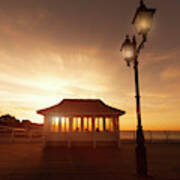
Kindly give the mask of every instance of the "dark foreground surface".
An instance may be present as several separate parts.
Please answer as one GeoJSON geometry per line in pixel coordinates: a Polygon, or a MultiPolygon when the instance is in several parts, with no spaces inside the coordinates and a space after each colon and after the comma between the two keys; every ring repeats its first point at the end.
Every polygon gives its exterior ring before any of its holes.
{"type": "MultiPolygon", "coordinates": [[[[105,179],[144,179],[136,176],[135,165],[135,155],[134,151],[135,147],[133,144],[122,144],[122,148],[118,149],[107,148],[105,149],[101,148],[97,149],[83,148],[65,149],[65,148],[43,151],[41,144],[0,144],[0,180],[4,180],[8,179],[15,180],[48,179],[71,179],[75,180],[86,179],[96,180],[105,179]]],[[[150,177],[145,179],[180,179],[180,144],[151,144],[147,145],[148,161],[148,166],[150,177]]]]}

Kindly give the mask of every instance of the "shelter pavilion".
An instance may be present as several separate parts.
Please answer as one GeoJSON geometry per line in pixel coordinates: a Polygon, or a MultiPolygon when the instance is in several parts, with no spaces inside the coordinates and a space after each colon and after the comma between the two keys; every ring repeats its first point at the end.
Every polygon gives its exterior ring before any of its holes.
{"type": "Polygon", "coordinates": [[[65,146],[69,147],[76,146],[91,146],[95,148],[98,146],[111,146],[113,145],[119,147],[120,145],[120,116],[126,113],[124,111],[111,107],[107,105],[102,101],[98,99],[64,99],[58,104],[48,108],[36,111],[37,113],[44,116],[44,143],[45,147],[50,146],[65,146]]]}

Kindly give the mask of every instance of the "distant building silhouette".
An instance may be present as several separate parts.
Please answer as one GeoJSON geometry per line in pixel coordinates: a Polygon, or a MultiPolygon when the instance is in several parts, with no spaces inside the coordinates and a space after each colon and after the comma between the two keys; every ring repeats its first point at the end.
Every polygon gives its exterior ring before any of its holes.
{"type": "Polygon", "coordinates": [[[20,127],[21,125],[20,121],[13,116],[12,116],[8,114],[6,115],[4,115],[0,117],[0,125],[3,125],[13,127],[20,127]]]}
{"type": "Polygon", "coordinates": [[[13,127],[24,128],[30,129],[39,128],[43,126],[43,124],[32,123],[30,120],[22,120],[22,122],[19,122],[21,121],[15,118],[15,117],[8,114],[4,115],[3,114],[0,118],[0,125],[3,126],[13,127]]]}

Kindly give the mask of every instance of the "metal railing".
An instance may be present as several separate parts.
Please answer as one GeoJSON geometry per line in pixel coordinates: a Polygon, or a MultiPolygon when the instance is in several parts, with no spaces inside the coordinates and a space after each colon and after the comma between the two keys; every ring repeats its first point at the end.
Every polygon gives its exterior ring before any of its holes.
{"type": "MultiPolygon", "coordinates": [[[[148,143],[180,143],[180,131],[154,131],[148,130],[150,131],[144,131],[145,142],[148,143]]],[[[131,142],[136,142],[136,131],[121,131],[120,133],[120,137],[121,141],[126,143],[131,142]]]]}
{"type": "Polygon", "coordinates": [[[43,140],[43,133],[42,129],[35,129],[29,130],[22,128],[16,128],[2,127],[1,125],[0,132],[0,143],[7,143],[24,142],[42,142],[43,140]]]}
{"type": "MultiPolygon", "coordinates": [[[[44,137],[43,138],[43,133],[42,129],[37,129],[29,130],[17,128],[1,128],[0,131],[0,143],[4,142],[5,143],[25,142],[42,142],[44,137]]],[[[144,131],[145,141],[147,143],[180,143],[180,131],[144,131]]],[[[126,131],[122,130],[124,131],[120,131],[120,139],[122,143],[135,143],[136,141],[136,131],[126,131]]]]}

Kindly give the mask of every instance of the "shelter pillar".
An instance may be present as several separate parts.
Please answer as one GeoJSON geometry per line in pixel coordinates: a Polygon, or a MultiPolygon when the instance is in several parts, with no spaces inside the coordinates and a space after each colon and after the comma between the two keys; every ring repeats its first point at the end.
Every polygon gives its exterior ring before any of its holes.
{"type": "Polygon", "coordinates": [[[82,115],[81,120],[81,132],[85,131],[84,130],[84,117],[82,115]]]}
{"type": "Polygon", "coordinates": [[[48,132],[50,132],[52,128],[52,125],[51,116],[48,116],[47,119],[47,123],[48,127],[47,131],[48,129],[48,132]]]}
{"type": "Polygon", "coordinates": [[[92,136],[93,144],[93,148],[96,148],[96,143],[95,130],[95,117],[92,117],[92,136]]]}
{"type": "Polygon", "coordinates": [[[44,126],[43,131],[45,134],[48,130],[48,117],[46,116],[44,116],[44,126]]]}
{"type": "Polygon", "coordinates": [[[61,117],[59,117],[59,122],[58,127],[59,125],[58,130],[58,132],[61,132],[61,128],[62,124],[61,117]]]}
{"type": "Polygon", "coordinates": [[[116,124],[117,120],[116,122],[116,117],[113,117],[112,119],[113,127],[113,131],[116,132],[117,132],[117,129],[116,126],[117,128],[116,124]]]}
{"type": "Polygon", "coordinates": [[[45,129],[44,130],[46,134],[47,132],[47,134],[51,131],[52,127],[52,117],[50,116],[46,116],[45,121],[46,122],[45,129]]]}
{"type": "Polygon", "coordinates": [[[73,117],[69,117],[69,132],[72,133],[72,127],[73,121],[73,117]]]}
{"type": "Polygon", "coordinates": [[[103,118],[103,130],[105,133],[106,129],[106,120],[104,116],[103,118]]]}
{"type": "Polygon", "coordinates": [[[50,116],[46,115],[48,116],[44,116],[44,121],[43,136],[43,145],[44,149],[46,147],[47,137],[48,139],[48,135],[50,132],[51,126],[50,122],[51,124],[51,120],[50,116]]]}
{"type": "Polygon", "coordinates": [[[87,119],[87,128],[89,132],[89,129],[91,129],[89,121],[90,120],[88,116],[87,119]]]}
{"type": "Polygon", "coordinates": [[[72,136],[72,128],[73,118],[71,117],[69,117],[69,133],[68,144],[68,148],[71,148],[71,144],[72,138],[71,140],[72,136]]]}
{"type": "Polygon", "coordinates": [[[66,132],[67,122],[67,118],[64,118],[64,132],[66,132]]]}

